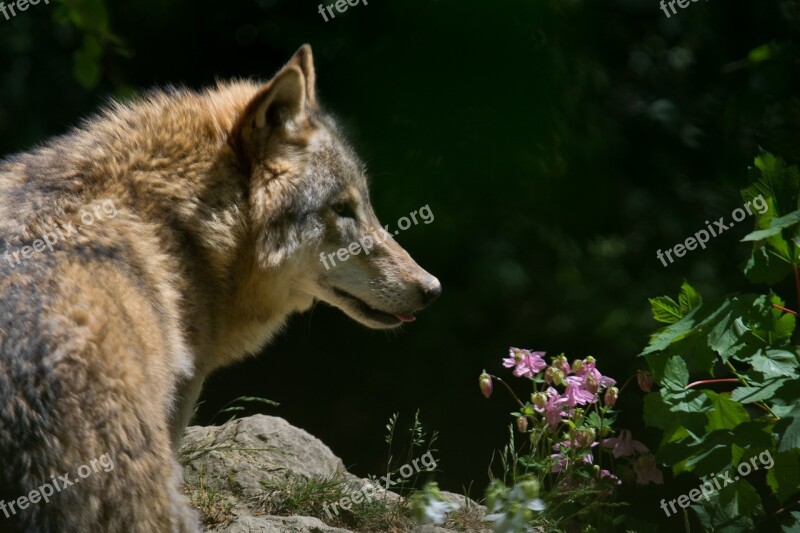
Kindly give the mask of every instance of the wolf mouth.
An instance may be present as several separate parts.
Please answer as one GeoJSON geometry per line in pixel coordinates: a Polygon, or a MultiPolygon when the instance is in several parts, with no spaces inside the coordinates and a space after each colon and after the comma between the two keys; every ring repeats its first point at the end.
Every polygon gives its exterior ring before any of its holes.
{"type": "Polygon", "coordinates": [[[405,322],[412,322],[416,318],[409,314],[396,314],[388,313],[374,309],[362,300],[343,290],[333,287],[333,292],[338,296],[346,300],[354,306],[359,313],[370,319],[385,325],[398,325],[405,322]]]}

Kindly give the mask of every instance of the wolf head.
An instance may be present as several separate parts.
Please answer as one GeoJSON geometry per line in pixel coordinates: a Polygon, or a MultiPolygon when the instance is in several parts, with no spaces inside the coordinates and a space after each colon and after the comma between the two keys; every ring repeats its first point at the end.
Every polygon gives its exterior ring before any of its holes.
{"type": "Polygon", "coordinates": [[[256,261],[266,274],[288,279],[294,290],[312,301],[316,299],[329,303],[364,325],[375,328],[394,327],[414,319],[413,314],[430,304],[442,292],[439,281],[419,266],[400,245],[384,231],[371,206],[365,169],[332,118],[319,108],[315,92],[315,76],[311,48],[306,45],[251,99],[233,129],[230,143],[250,181],[249,199],[251,223],[255,230],[256,261]]]}

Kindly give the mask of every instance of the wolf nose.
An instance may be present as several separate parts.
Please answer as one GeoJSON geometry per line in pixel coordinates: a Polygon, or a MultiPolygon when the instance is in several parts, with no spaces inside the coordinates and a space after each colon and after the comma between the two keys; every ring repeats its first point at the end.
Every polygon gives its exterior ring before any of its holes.
{"type": "Polygon", "coordinates": [[[429,275],[423,285],[422,290],[424,305],[428,305],[438,298],[442,292],[442,288],[440,282],[436,277],[429,275]]]}

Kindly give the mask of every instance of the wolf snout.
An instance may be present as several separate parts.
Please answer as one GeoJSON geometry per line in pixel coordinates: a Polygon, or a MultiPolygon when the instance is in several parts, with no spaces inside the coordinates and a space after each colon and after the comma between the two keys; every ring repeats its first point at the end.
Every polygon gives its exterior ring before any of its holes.
{"type": "Polygon", "coordinates": [[[437,278],[431,275],[427,275],[427,276],[422,283],[421,289],[422,295],[422,300],[425,306],[429,305],[441,295],[442,289],[441,284],[437,278]]]}

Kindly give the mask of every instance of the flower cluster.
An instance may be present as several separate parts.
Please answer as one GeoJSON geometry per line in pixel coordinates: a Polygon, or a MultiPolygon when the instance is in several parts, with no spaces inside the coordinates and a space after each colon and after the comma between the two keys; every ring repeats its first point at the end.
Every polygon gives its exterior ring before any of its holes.
{"type": "MultiPolygon", "coordinates": [[[[609,470],[596,463],[595,451],[605,451],[615,459],[629,458],[638,483],[663,482],[663,477],[647,447],[633,439],[629,431],[623,430],[615,437],[611,427],[616,417],[613,409],[620,393],[615,380],[601,373],[593,356],[574,360],[571,365],[563,353],[546,361],[546,353],[511,347],[508,356],[502,360],[503,366],[512,369],[513,376],[530,380],[533,388],[529,401],[523,402],[503,380],[484,371],[479,378],[480,391],[488,398],[492,394],[495,381],[505,386],[517,401],[520,410],[511,414],[516,418],[517,431],[528,434],[532,448],[531,455],[524,461],[526,466],[533,465],[565,480],[578,471],[586,472],[600,483],[609,481],[613,484],[621,483],[620,479],[609,470]]],[[[649,386],[646,375],[637,375],[638,384],[643,388],[649,386]]]]}
{"type": "MultiPolygon", "coordinates": [[[[615,385],[615,380],[600,373],[596,366],[596,360],[591,356],[581,360],[575,360],[571,366],[563,354],[552,359],[552,363],[548,365],[544,358],[546,352],[538,352],[511,347],[507,358],[503,359],[503,367],[514,368],[513,375],[530,379],[537,383],[544,383],[548,388],[532,394],[530,402],[535,412],[544,415],[549,431],[555,432],[561,420],[572,418],[576,407],[597,403],[600,392],[605,392],[603,397],[605,405],[612,408],[615,403],[619,392],[615,385]],[[565,390],[559,392],[561,385],[565,390]]],[[[479,381],[482,392],[488,399],[493,389],[492,376],[483,371],[479,381]]]]}

